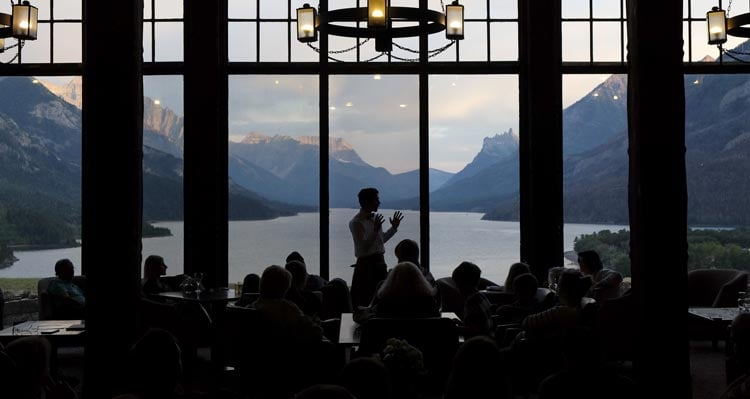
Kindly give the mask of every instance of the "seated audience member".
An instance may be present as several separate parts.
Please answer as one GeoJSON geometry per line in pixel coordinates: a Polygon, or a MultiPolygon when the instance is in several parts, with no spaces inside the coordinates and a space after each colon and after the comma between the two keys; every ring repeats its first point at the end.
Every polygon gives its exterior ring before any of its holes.
{"type": "Polygon", "coordinates": [[[440,317],[439,304],[436,297],[436,291],[424,277],[421,270],[411,262],[403,262],[396,265],[389,273],[376,292],[370,307],[355,312],[355,320],[359,322],[365,321],[371,317],[402,317],[406,318],[423,317],[440,317]]]}
{"type": "Polygon", "coordinates": [[[260,282],[260,278],[257,274],[249,273],[244,277],[242,287],[241,293],[241,297],[235,304],[235,306],[239,306],[246,307],[250,306],[257,298],[257,294],[259,293],[260,282]]]}
{"type": "Polygon", "coordinates": [[[582,301],[591,284],[591,280],[578,271],[573,269],[566,269],[560,277],[558,294],[560,301],[560,305],[554,307],[539,313],[532,314],[525,318],[522,323],[524,330],[529,334],[539,334],[556,333],[561,332],[565,329],[580,326],[583,320],[582,301]]]}
{"type": "Polygon", "coordinates": [[[485,335],[490,333],[492,327],[491,314],[491,305],[487,298],[478,290],[478,286],[481,275],[481,269],[475,264],[468,262],[463,262],[452,272],[452,277],[458,289],[464,304],[462,311],[458,313],[463,324],[461,329],[465,337],[476,335],[485,335]]]}
{"type": "Polygon", "coordinates": [[[600,258],[597,252],[591,250],[578,253],[578,261],[580,270],[583,274],[592,278],[593,284],[588,295],[598,301],[602,301],[608,299],[616,298],[620,296],[620,289],[623,278],[621,274],[615,271],[604,268],[600,258]]]}
{"type": "Polygon", "coordinates": [[[308,275],[305,264],[296,260],[292,260],[285,265],[285,269],[290,272],[292,279],[292,284],[286,295],[286,299],[294,303],[308,316],[316,316],[320,311],[322,306],[321,299],[311,291],[307,291],[305,288],[308,275]]]}
{"type": "Polygon", "coordinates": [[[558,289],[559,279],[562,273],[566,269],[563,267],[553,267],[548,270],[547,287],[551,290],[556,292],[558,289]]]}
{"type": "Polygon", "coordinates": [[[262,274],[260,282],[260,297],[250,306],[255,309],[266,324],[268,334],[276,339],[288,339],[295,343],[320,342],[323,336],[321,327],[305,316],[297,306],[284,298],[292,283],[292,275],[282,267],[277,265],[273,265],[266,268],[262,274]]]}
{"type": "Polygon", "coordinates": [[[509,384],[506,377],[507,373],[503,368],[501,353],[493,339],[482,336],[470,338],[461,346],[455,356],[452,368],[447,381],[444,399],[458,399],[471,398],[494,399],[511,398],[509,384]]]}
{"type": "Polygon", "coordinates": [[[390,374],[385,365],[378,359],[374,357],[360,357],[352,360],[344,366],[340,374],[340,385],[346,388],[359,399],[391,399],[393,395],[393,391],[390,374]]]}
{"type": "Polygon", "coordinates": [[[604,398],[623,399],[635,397],[635,385],[633,381],[610,370],[604,365],[595,334],[586,329],[571,329],[563,333],[560,346],[564,363],[564,369],[551,375],[542,381],[539,388],[539,399],[566,399],[570,398],[583,399],[593,399],[604,398]]]}
{"type": "Polygon", "coordinates": [[[158,329],[150,329],[135,343],[128,354],[129,380],[129,393],[133,394],[140,399],[166,399],[178,397],[177,393],[182,371],[181,351],[174,336],[166,330],[158,329]]]}
{"type": "Polygon", "coordinates": [[[519,262],[511,265],[508,274],[506,278],[504,287],[504,291],[509,293],[513,293],[513,283],[516,277],[523,274],[531,273],[529,265],[519,262]]]}
{"type": "Polygon", "coordinates": [[[57,277],[50,282],[47,290],[55,318],[66,319],[83,319],[83,313],[85,305],[85,297],[81,289],[73,282],[74,272],[74,264],[68,259],[61,259],[55,263],[55,273],[57,277]]]}
{"type": "Polygon", "coordinates": [[[419,267],[427,281],[434,287],[436,286],[436,282],[431,273],[420,265],[419,258],[419,246],[414,240],[408,239],[404,239],[397,244],[394,250],[398,263],[406,262],[410,262],[419,267]]]}
{"type": "MultiPolygon", "coordinates": [[[[327,281],[318,275],[312,274],[308,274],[306,282],[303,290],[309,292],[320,291],[322,294],[322,302],[319,316],[322,319],[339,318],[342,313],[351,313],[352,309],[349,286],[342,278],[334,278],[329,281],[327,281]]],[[[296,260],[303,263],[307,267],[304,259],[299,252],[293,251],[286,257],[286,263],[296,260]]]]}
{"type": "MultiPolygon", "coordinates": [[[[321,290],[323,286],[327,284],[327,281],[319,275],[309,274],[304,288],[307,291],[317,291],[321,290]]],[[[285,263],[288,263],[292,261],[298,261],[307,266],[305,261],[301,254],[297,251],[293,251],[286,257],[285,263]]]]}
{"type": "Polygon", "coordinates": [[[521,323],[524,318],[529,315],[538,312],[540,304],[536,301],[535,297],[538,287],[538,282],[535,276],[529,272],[516,277],[512,284],[515,297],[515,301],[508,305],[501,306],[496,310],[495,315],[499,316],[500,324],[514,324],[521,323]]]}
{"type": "Polygon", "coordinates": [[[164,261],[163,257],[156,255],[149,255],[144,262],[144,277],[142,280],[141,290],[144,295],[152,295],[173,290],[175,288],[170,286],[160,277],[166,275],[167,266],[164,261]]]}

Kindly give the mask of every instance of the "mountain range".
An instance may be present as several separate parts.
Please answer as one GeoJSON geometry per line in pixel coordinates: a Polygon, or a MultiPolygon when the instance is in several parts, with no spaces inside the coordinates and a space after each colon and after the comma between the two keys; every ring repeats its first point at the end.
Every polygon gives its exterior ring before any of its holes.
{"type": "MultiPolygon", "coordinates": [[[[18,228],[2,221],[33,220],[40,225],[67,225],[73,232],[80,223],[81,145],[80,78],[60,86],[30,78],[8,77],[0,79],[0,90],[14,93],[14,97],[0,97],[0,241],[20,234],[18,228]]],[[[750,117],[750,75],[685,76],[686,112],[686,154],[689,200],[689,223],[696,225],[750,226],[750,202],[747,195],[750,184],[745,172],[750,165],[750,132],[745,121],[750,117]]],[[[563,111],[564,187],[564,213],[566,222],[601,223],[627,223],[627,77],[614,74],[563,111]]],[[[319,198],[319,137],[264,134],[250,131],[239,141],[228,141],[229,158],[230,214],[231,219],[264,219],[317,209],[319,198]]],[[[481,149],[470,163],[456,174],[430,169],[430,206],[433,211],[484,211],[487,219],[517,220],[519,206],[518,133],[510,129],[485,138],[481,149]]],[[[144,98],[144,219],[149,220],[182,220],[182,186],[184,125],[182,117],[153,99],[144,98]]],[[[395,174],[365,162],[348,142],[340,138],[329,139],[330,202],[332,207],[357,207],[356,194],[361,187],[379,187],[384,207],[418,209],[418,170],[395,174]]]]}

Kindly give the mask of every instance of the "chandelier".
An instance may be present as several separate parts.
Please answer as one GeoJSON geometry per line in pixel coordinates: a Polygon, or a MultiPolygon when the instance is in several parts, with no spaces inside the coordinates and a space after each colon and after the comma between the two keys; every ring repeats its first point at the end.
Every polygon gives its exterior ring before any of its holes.
{"type": "MultiPolygon", "coordinates": [[[[431,57],[446,49],[456,41],[464,39],[464,7],[455,0],[444,8],[444,12],[427,9],[423,11],[419,8],[391,6],[389,0],[368,0],[367,7],[335,9],[321,12],[307,4],[297,10],[297,37],[300,42],[309,44],[316,41],[320,25],[324,25],[327,33],[332,35],[355,38],[375,39],[375,49],[382,54],[392,52],[393,38],[418,37],[425,30],[428,35],[445,30],[446,38],[452,42],[440,49],[429,51],[431,57]],[[424,29],[420,23],[424,17],[427,23],[424,29]],[[366,22],[366,26],[359,26],[361,22],[366,22]],[[393,26],[393,21],[397,21],[397,26],[393,26]],[[357,26],[351,26],[354,21],[357,26]]],[[[400,48],[415,53],[416,51],[397,45],[400,48]]]]}
{"type": "Polygon", "coordinates": [[[0,13],[0,53],[18,46],[18,53],[8,62],[13,62],[16,58],[20,58],[21,51],[25,40],[36,40],[37,34],[38,8],[30,5],[29,1],[23,1],[19,0],[18,4],[12,4],[12,14],[0,13]],[[5,39],[13,37],[17,40],[16,44],[6,47],[5,39]]]}

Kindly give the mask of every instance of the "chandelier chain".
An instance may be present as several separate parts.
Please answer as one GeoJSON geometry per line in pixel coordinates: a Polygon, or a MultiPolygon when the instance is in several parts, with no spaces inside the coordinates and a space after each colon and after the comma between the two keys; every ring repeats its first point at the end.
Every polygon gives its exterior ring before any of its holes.
{"type": "Polygon", "coordinates": [[[729,16],[731,9],[732,4],[732,0],[729,0],[729,1],[726,12],[727,17],[729,16]]]}
{"type": "MultiPolygon", "coordinates": [[[[432,58],[445,51],[449,48],[454,45],[456,41],[454,40],[439,48],[431,50],[428,50],[428,58],[432,58]]],[[[337,62],[347,62],[334,57],[330,54],[340,54],[354,50],[358,46],[354,46],[343,50],[329,51],[328,59],[337,62]]],[[[420,58],[405,58],[394,55],[390,51],[390,57],[400,61],[409,62],[418,62],[420,58]]],[[[414,50],[396,43],[392,44],[401,50],[415,54],[419,54],[419,51],[414,50]]],[[[369,62],[377,60],[389,52],[380,52],[382,53],[367,59],[359,61],[362,62],[369,62]]],[[[314,50],[316,53],[320,53],[320,49],[307,42],[307,46],[314,50]]],[[[369,39],[369,38],[358,44],[361,45],[366,43],[369,39]]]]}
{"type": "Polygon", "coordinates": [[[24,45],[24,41],[23,40],[19,40],[14,44],[4,48],[3,50],[6,51],[13,48],[18,47],[19,47],[19,51],[8,61],[4,63],[10,64],[14,62],[19,56],[22,49],[24,45]]]}

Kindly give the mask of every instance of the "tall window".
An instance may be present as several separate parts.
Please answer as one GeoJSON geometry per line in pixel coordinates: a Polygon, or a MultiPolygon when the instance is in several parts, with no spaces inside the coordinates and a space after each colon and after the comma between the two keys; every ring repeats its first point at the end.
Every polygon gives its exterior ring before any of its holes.
{"type": "Polygon", "coordinates": [[[182,273],[184,264],[183,225],[184,212],[183,189],[184,147],[183,78],[179,75],[161,75],[159,76],[144,76],[143,173],[143,259],[152,254],[163,256],[169,268],[168,273],[172,275],[182,273]]]}
{"type": "Polygon", "coordinates": [[[384,229],[390,228],[387,218],[392,217],[395,209],[406,209],[405,218],[396,234],[386,245],[386,262],[390,265],[396,264],[393,249],[398,241],[408,238],[419,242],[419,115],[418,80],[416,76],[394,75],[339,75],[331,77],[329,110],[331,131],[329,164],[330,182],[329,192],[331,209],[329,213],[330,231],[330,275],[351,281],[352,270],[349,266],[355,262],[353,241],[347,223],[359,210],[357,195],[360,189],[373,186],[379,190],[381,203],[379,212],[386,218],[384,229]]]}
{"type": "Polygon", "coordinates": [[[490,75],[474,76],[452,75],[435,75],[430,78],[430,249],[431,271],[436,278],[450,276],[454,268],[463,261],[470,261],[482,267],[484,277],[501,284],[511,264],[519,261],[520,235],[518,220],[519,187],[518,128],[518,78],[511,75],[490,75]]]}
{"type": "Polygon", "coordinates": [[[296,251],[303,256],[309,273],[318,274],[320,261],[319,214],[319,165],[320,149],[318,115],[318,76],[290,75],[235,75],[230,77],[229,110],[229,223],[229,268],[230,281],[241,281],[247,273],[261,274],[265,267],[275,264],[283,265],[289,252],[296,251]]]}

